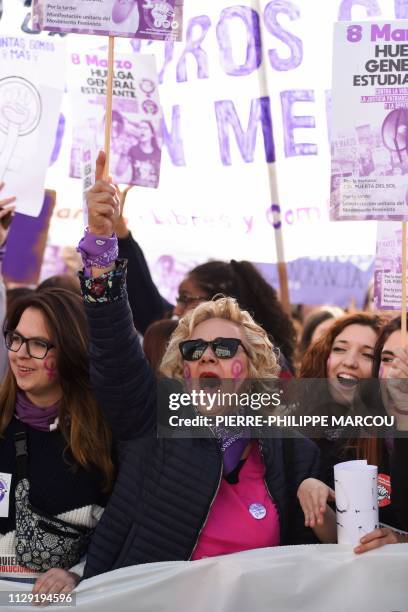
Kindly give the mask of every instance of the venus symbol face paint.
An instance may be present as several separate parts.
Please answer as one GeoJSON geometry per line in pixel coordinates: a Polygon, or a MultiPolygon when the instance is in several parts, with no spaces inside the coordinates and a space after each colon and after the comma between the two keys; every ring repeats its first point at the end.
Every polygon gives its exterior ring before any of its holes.
{"type": "Polygon", "coordinates": [[[56,359],[55,358],[50,356],[51,357],[47,357],[44,361],[44,368],[46,372],[47,376],[50,381],[56,379],[57,377],[56,359]]]}

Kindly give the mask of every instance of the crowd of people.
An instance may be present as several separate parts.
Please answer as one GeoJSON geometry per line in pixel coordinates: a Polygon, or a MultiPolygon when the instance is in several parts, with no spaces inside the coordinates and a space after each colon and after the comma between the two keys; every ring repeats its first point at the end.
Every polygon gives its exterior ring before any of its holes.
{"type": "MultiPolygon", "coordinates": [[[[166,302],[154,284],[142,251],[127,227],[123,215],[123,196],[111,181],[102,179],[105,157],[101,152],[96,163],[96,181],[88,193],[88,225],[78,247],[84,265],[78,279],[53,278],[34,289],[14,290],[2,298],[4,341],[0,366],[4,376],[0,391],[0,475],[3,498],[0,502],[0,557],[14,559],[14,571],[1,577],[33,583],[33,593],[68,593],[82,580],[126,566],[162,561],[195,560],[252,549],[287,545],[337,542],[333,466],[342,461],[361,458],[377,466],[381,475],[380,526],[363,536],[353,552],[360,554],[389,543],[408,543],[408,460],[405,432],[408,428],[405,380],[408,376],[408,348],[403,346],[400,318],[387,319],[374,312],[343,312],[338,308],[318,308],[303,323],[284,310],[275,291],[251,263],[243,261],[210,261],[193,268],[181,283],[176,305],[166,302]],[[206,437],[157,437],[156,407],[160,383],[169,378],[185,389],[224,388],[237,393],[276,379],[321,381],[300,399],[300,409],[309,415],[317,404],[329,415],[377,408],[379,413],[395,415],[395,436],[380,437],[368,431],[359,436],[345,428],[328,428],[312,439],[294,430],[290,436],[261,437],[247,426],[233,431],[215,428],[206,437]]],[[[0,202],[0,242],[5,243],[8,231],[1,226],[2,211],[0,202]]]]}

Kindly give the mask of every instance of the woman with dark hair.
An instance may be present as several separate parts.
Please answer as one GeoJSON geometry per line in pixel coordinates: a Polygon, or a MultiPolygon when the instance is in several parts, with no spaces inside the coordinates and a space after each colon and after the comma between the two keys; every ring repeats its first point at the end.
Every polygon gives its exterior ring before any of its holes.
{"type": "Polygon", "coordinates": [[[45,289],[40,292],[34,292],[16,301],[8,314],[4,329],[5,341],[9,357],[9,369],[0,389],[0,468],[6,491],[1,501],[0,526],[0,556],[14,559],[14,579],[29,578],[35,584],[32,592],[40,594],[70,592],[80,578],[69,570],[78,563],[87,550],[91,533],[100,517],[113,481],[114,471],[110,453],[111,439],[110,430],[101,416],[89,386],[88,333],[83,306],[80,297],[63,289],[45,289]]]}
{"type": "Polygon", "coordinates": [[[320,339],[326,332],[335,320],[344,314],[344,311],[338,307],[325,307],[323,306],[309,314],[304,323],[299,349],[300,357],[302,359],[311,343],[320,339]]]}
{"type": "MultiPolygon", "coordinates": [[[[326,406],[322,403],[319,413],[339,414],[348,412],[368,411],[372,414],[400,413],[399,429],[408,429],[406,410],[406,380],[404,393],[391,385],[383,385],[381,390],[372,378],[383,378],[408,377],[408,352],[398,347],[401,343],[399,318],[387,324],[381,330],[379,317],[368,313],[356,313],[337,320],[324,337],[309,348],[301,368],[301,376],[305,378],[327,378],[326,406]],[[393,400],[398,393],[400,405],[396,407],[393,400]]],[[[317,480],[305,494],[302,500],[307,523],[312,525],[317,521],[322,522],[324,513],[319,511],[317,499],[324,500],[331,494],[334,479],[333,468],[336,463],[357,459],[366,459],[369,464],[378,466],[378,492],[380,523],[384,526],[363,537],[355,552],[360,553],[388,543],[407,542],[406,538],[393,530],[408,530],[408,456],[406,439],[378,437],[365,431],[362,437],[339,428],[327,430],[321,439],[316,440],[322,453],[322,479],[328,487],[320,487],[317,480]]],[[[318,386],[318,394],[322,394],[322,386],[318,386]]]]}
{"type": "Polygon", "coordinates": [[[172,334],[177,327],[178,323],[175,319],[164,319],[152,323],[147,329],[143,339],[143,351],[151,367],[156,374],[158,374],[161,362],[172,334]]]}
{"type": "Polygon", "coordinates": [[[47,278],[40,283],[37,287],[36,291],[41,291],[45,289],[54,288],[58,288],[66,290],[80,295],[80,286],[79,282],[78,277],[70,274],[59,274],[47,278]]]}
{"type": "Polygon", "coordinates": [[[130,148],[127,154],[132,170],[132,174],[131,183],[142,186],[157,187],[159,179],[160,159],[161,151],[158,145],[154,128],[151,122],[147,120],[143,120],[139,122],[137,129],[137,143],[130,148]]]}
{"type": "MultiPolygon", "coordinates": [[[[337,319],[322,338],[310,346],[302,361],[299,375],[300,379],[325,379],[324,381],[312,380],[308,385],[303,381],[302,393],[306,399],[300,405],[302,411],[338,416],[349,413],[352,409],[355,393],[361,381],[372,377],[374,350],[381,327],[381,319],[377,315],[360,312],[337,319]]],[[[320,432],[321,436],[317,441],[322,453],[322,479],[331,486],[333,485],[333,466],[340,461],[350,459],[350,446],[355,443],[344,439],[348,433],[338,427],[325,429],[320,432]]],[[[366,439],[367,448],[363,452],[364,456],[369,462],[373,460],[372,454],[368,452],[371,445],[370,439],[366,439]]]]}

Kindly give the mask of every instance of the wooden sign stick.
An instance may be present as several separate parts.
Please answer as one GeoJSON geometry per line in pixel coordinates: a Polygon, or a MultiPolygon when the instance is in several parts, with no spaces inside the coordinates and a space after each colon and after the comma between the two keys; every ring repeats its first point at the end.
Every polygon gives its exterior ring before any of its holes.
{"type": "Polygon", "coordinates": [[[403,221],[402,224],[402,278],[401,317],[401,323],[402,345],[405,347],[407,343],[407,221],[403,221]]]}
{"type": "Polygon", "coordinates": [[[111,129],[112,121],[113,86],[114,58],[114,37],[109,35],[108,58],[108,69],[107,82],[106,101],[105,124],[105,140],[104,149],[106,156],[106,158],[103,176],[104,180],[107,180],[109,176],[110,152],[111,129]]]}

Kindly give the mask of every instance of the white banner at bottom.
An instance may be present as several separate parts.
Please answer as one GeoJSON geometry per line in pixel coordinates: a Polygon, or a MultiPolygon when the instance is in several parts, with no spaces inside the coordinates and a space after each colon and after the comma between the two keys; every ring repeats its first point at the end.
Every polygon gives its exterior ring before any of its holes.
{"type": "MultiPolygon", "coordinates": [[[[124,568],[83,581],[76,590],[76,609],[92,612],[162,612],[296,612],[342,612],[346,610],[364,612],[408,612],[407,554],[408,544],[398,544],[385,547],[359,556],[355,555],[350,546],[328,545],[279,547],[272,549],[261,549],[191,562],[165,562],[124,568]]],[[[0,580],[0,591],[29,591],[33,586],[0,580]]],[[[15,605],[2,609],[15,609],[15,605]]]]}

